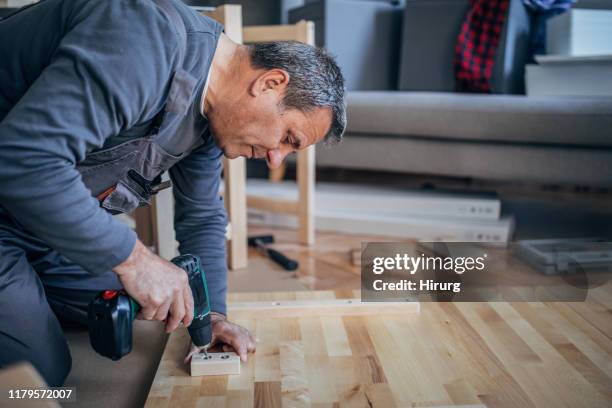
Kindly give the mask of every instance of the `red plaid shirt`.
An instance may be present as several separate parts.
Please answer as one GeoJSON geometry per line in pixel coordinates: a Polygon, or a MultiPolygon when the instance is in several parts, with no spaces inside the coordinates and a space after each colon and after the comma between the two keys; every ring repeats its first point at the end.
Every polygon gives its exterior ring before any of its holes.
{"type": "Polygon", "coordinates": [[[491,93],[491,87],[490,80],[492,76],[495,55],[505,22],[510,0],[471,0],[472,6],[463,23],[455,48],[455,56],[454,65],[456,84],[456,90],[462,92],[470,92],[491,93]]]}

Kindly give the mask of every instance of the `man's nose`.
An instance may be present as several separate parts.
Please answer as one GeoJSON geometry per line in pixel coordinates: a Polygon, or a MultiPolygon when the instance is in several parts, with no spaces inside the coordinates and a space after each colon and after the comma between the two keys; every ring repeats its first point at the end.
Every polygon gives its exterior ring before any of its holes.
{"type": "Polygon", "coordinates": [[[267,150],[267,155],[266,160],[268,167],[272,170],[276,169],[280,167],[283,161],[290,151],[288,150],[275,149],[267,150]]]}

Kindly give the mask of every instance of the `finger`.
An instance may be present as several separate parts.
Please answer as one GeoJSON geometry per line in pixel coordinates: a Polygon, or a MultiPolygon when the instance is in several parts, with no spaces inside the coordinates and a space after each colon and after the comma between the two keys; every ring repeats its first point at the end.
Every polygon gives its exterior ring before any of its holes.
{"type": "Polygon", "coordinates": [[[184,360],[184,363],[187,364],[189,363],[194,355],[200,353],[202,349],[202,348],[195,345],[196,344],[191,343],[190,349],[187,355],[184,360]]]}
{"type": "Polygon", "coordinates": [[[171,305],[170,301],[168,301],[159,307],[157,310],[155,314],[154,319],[158,321],[165,321],[168,315],[168,311],[171,305]]]}
{"type": "Polygon", "coordinates": [[[184,301],[182,297],[182,292],[180,292],[175,298],[170,309],[170,316],[166,325],[166,332],[169,333],[173,331],[177,328],[180,321],[183,320],[185,312],[184,305],[184,301]]]}
{"type": "Polygon", "coordinates": [[[212,336],[211,342],[209,347],[211,348],[215,346],[220,341],[215,333],[213,333],[212,336]]]}
{"type": "Polygon", "coordinates": [[[245,345],[240,341],[236,339],[234,339],[231,344],[238,355],[240,357],[241,361],[246,362],[247,360],[247,349],[245,345]]]}
{"type": "Polygon", "coordinates": [[[233,347],[227,344],[224,344],[222,348],[224,352],[232,352],[234,351],[233,347]]]}
{"type": "Polygon", "coordinates": [[[183,321],[184,326],[187,327],[190,325],[193,320],[194,314],[194,303],[192,294],[189,285],[185,285],[183,292],[183,296],[185,307],[185,315],[183,321]]]}
{"type": "Polygon", "coordinates": [[[144,320],[153,320],[154,317],[156,312],[156,308],[148,307],[141,309],[140,315],[141,315],[144,320]]]}

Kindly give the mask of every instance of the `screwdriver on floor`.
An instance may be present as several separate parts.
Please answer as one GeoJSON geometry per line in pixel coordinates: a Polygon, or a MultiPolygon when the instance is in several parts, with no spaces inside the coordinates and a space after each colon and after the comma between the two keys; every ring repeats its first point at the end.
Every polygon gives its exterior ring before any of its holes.
{"type": "Polygon", "coordinates": [[[261,235],[257,236],[252,236],[248,238],[248,245],[257,249],[258,252],[274,261],[286,270],[291,271],[296,270],[299,266],[298,262],[287,257],[285,255],[278,251],[267,247],[266,244],[274,243],[274,239],[273,235],[261,235]]]}

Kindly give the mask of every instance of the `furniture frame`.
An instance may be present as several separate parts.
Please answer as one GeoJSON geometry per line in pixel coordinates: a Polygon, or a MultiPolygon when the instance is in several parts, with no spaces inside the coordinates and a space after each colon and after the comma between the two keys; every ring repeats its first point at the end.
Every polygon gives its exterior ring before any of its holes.
{"type": "MultiPolygon", "coordinates": [[[[299,217],[298,237],[301,243],[308,245],[314,244],[314,215],[315,151],[314,145],[297,152],[297,181],[299,193],[297,201],[262,198],[246,195],[246,162],[244,158],[224,159],[224,196],[229,222],[226,236],[228,240],[228,265],[231,270],[245,268],[248,262],[247,243],[247,205],[258,209],[291,214],[299,217]]],[[[225,5],[202,12],[224,25],[226,34],[235,42],[242,43],[244,39],[248,43],[271,41],[292,40],[314,45],[314,22],[303,21],[290,25],[242,27],[242,11],[240,5],[225,5]]],[[[174,213],[174,204],[171,188],[161,192],[153,199],[150,207],[140,208],[135,213],[136,232],[146,245],[153,248],[163,258],[170,259],[178,253],[173,227],[174,213]]],[[[271,172],[271,181],[283,180],[284,166],[280,169],[271,172]]]]}
{"type": "MultiPolygon", "coordinates": [[[[230,269],[246,268],[248,262],[247,251],[246,186],[246,166],[244,157],[236,159],[224,159],[224,165],[225,203],[230,223],[229,223],[226,236],[228,240],[228,265],[230,269]]],[[[151,206],[139,208],[135,213],[136,230],[141,240],[148,246],[153,248],[163,258],[170,259],[177,255],[177,247],[175,239],[173,223],[174,217],[174,202],[171,189],[167,189],[158,193],[152,201],[151,206]]],[[[235,42],[242,43],[242,11],[240,5],[224,5],[208,11],[208,10],[202,12],[224,25],[226,34],[235,42]]],[[[163,176],[167,179],[167,173],[163,176]]]]}
{"type": "MultiPolygon", "coordinates": [[[[299,193],[297,201],[247,196],[247,206],[261,210],[285,213],[297,216],[299,220],[298,232],[299,240],[302,244],[312,245],[315,238],[314,234],[315,226],[314,222],[315,147],[311,145],[297,153],[297,171],[296,178],[299,193]]],[[[302,42],[313,46],[315,40],[314,23],[309,21],[301,21],[295,24],[287,25],[276,25],[243,27],[243,39],[245,43],[252,43],[274,41],[285,41],[290,40],[302,42]]],[[[270,172],[270,180],[274,182],[282,180],[285,170],[285,164],[278,169],[270,172]]]]}

